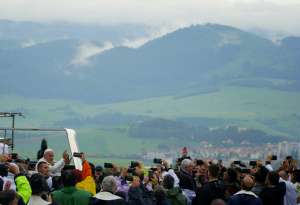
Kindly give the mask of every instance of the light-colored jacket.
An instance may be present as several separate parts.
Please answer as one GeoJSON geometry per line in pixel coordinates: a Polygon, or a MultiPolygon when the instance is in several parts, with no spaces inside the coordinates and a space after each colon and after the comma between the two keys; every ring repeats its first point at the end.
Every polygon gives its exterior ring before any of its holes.
{"type": "Polygon", "coordinates": [[[122,198],[109,192],[100,192],[94,195],[95,198],[107,201],[114,200],[122,199],[122,198]]]}
{"type": "Polygon", "coordinates": [[[27,205],[46,205],[50,204],[50,202],[43,200],[40,196],[34,195],[32,195],[27,205]]]}
{"type": "Polygon", "coordinates": [[[37,172],[37,167],[39,163],[43,161],[44,162],[46,162],[49,166],[49,171],[51,176],[61,176],[61,171],[65,165],[65,163],[63,159],[61,159],[58,161],[54,163],[54,165],[51,164],[47,162],[45,158],[44,157],[40,159],[37,163],[35,168],[37,172]]]}
{"type": "Polygon", "coordinates": [[[284,198],[284,205],[296,205],[297,203],[297,194],[295,185],[293,184],[289,181],[283,180],[285,179],[280,178],[279,182],[284,182],[286,186],[286,192],[284,198]]]}

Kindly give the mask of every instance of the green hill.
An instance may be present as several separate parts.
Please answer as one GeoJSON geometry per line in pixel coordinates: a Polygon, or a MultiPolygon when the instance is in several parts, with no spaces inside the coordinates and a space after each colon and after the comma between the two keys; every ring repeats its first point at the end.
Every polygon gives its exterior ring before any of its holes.
{"type": "Polygon", "coordinates": [[[39,98],[56,98],[71,99],[91,103],[108,103],[170,95],[176,95],[188,90],[192,91],[215,90],[229,84],[253,87],[268,87],[274,89],[294,91],[300,91],[300,76],[299,63],[300,55],[298,47],[300,38],[294,37],[289,37],[276,44],[269,40],[250,33],[232,27],[212,24],[187,27],[153,40],[138,48],[116,47],[91,57],[86,64],[80,64],[72,63],[81,45],[85,43],[89,43],[99,48],[104,45],[92,39],[63,39],[42,43],[25,48],[13,48],[0,50],[0,76],[2,76],[0,83],[0,93],[6,93],[39,98]],[[283,84],[272,85],[275,80],[281,80],[283,84]]]}
{"type": "MultiPolygon", "coordinates": [[[[234,139],[240,139],[243,134],[249,138],[254,133],[266,142],[272,139],[299,139],[300,111],[299,107],[300,97],[300,46],[300,37],[288,37],[276,43],[251,33],[227,26],[211,24],[193,26],[181,29],[149,42],[138,48],[116,47],[93,56],[87,60],[87,64],[77,64],[73,61],[84,42],[99,48],[105,44],[94,39],[95,33],[89,39],[89,32],[76,35],[73,32],[75,28],[70,28],[73,34],[69,39],[58,38],[63,32],[47,37],[52,40],[38,43],[29,47],[23,47],[19,45],[33,33],[24,25],[24,36],[14,37],[18,33],[12,30],[11,38],[0,38],[0,111],[19,111],[24,113],[27,118],[17,118],[17,127],[71,127],[78,131],[79,142],[82,150],[86,150],[94,156],[105,155],[116,157],[123,155],[131,158],[147,150],[158,150],[167,143],[175,150],[178,145],[179,131],[184,136],[192,136],[190,143],[195,145],[207,135],[216,134],[215,142],[225,135],[209,132],[209,130],[231,134],[234,139]],[[154,130],[152,125],[160,122],[166,125],[154,130]],[[177,140],[164,139],[166,135],[173,135],[177,140]],[[151,131],[141,137],[139,133],[147,129],[151,131]],[[238,130],[251,130],[250,134],[238,130]],[[116,149],[119,156],[112,156],[116,149]]],[[[33,156],[38,148],[38,143],[44,135],[24,134],[18,133],[19,149],[33,156]]],[[[66,145],[60,142],[61,137],[53,133],[50,142],[52,146],[61,149],[66,145]]],[[[0,127],[10,126],[10,120],[2,118],[0,122],[0,127]]],[[[6,22],[2,28],[0,23],[0,32],[7,36],[11,31],[1,32],[12,22],[6,22]]],[[[40,29],[41,25],[33,25],[34,29],[40,29]]]]}
{"type": "MultiPolygon", "coordinates": [[[[177,140],[168,140],[168,138],[161,138],[155,139],[130,136],[129,131],[131,127],[150,120],[159,118],[168,120],[177,121],[179,128],[184,123],[182,131],[190,132],[189,127],[193,126],[211,128],[224,128],[228,126],[236,126],[242,128],[259,130],[264,132],[268,135],[283,137],[287,137],[298,141],[299,135],[300,112],[298,108],[298,103],[300,100],[300,96],[299,92],[293,92],[281,91],[265,88],[234,87],[230,86],[210,93],[206,93],[188,96],[171,96],[159,97],[127,102],[99,105],[85,104],[80,102],[61,100],[34,99],[9,96],[1,96],[0,107],[9,111],[23,111],[26,117],[25,119],[19,117],[16,121],[18,127],[70,127],[75,129],[78,133],[79,144],[82,150],[87,150],[91,155],[100,156],[113,155],[118,148],[118,154],[122,153],[126,156],[134,157],[134,153],[160,149],[159,146],[166,143],[176,147],[177,140]]],[[[19,148],[27,153],[34,153],[38,148],[40,140],[42,136],[36,137],[28,135],[25,139],[29,140],[33,140],[33,144],[24,144],[19,148]],[[31,148],[36,146],[36,150],[31,148]]],[[[50,137],[53,146],[62,149],[63,145],[58,137],[50,137]]],[[[1,119],[0,127],[6,126],[10,126],[10,121],[1,119]]],[[[20,132],[18,139],[23,143],[24,137],[20,132]]],[[[201,140],[196,138],[190,142],[198,142],[201,140]]],[[[202,134],[203,130],[199,129],[197,133],[202,134]]],[[[268,140],[265,136],[263,140],[268,140]]]]}

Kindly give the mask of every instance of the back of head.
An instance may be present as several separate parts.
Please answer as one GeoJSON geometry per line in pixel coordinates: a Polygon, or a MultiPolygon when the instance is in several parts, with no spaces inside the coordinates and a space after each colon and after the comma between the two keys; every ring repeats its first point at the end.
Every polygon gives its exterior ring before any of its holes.
{"type": "Polygon", "coordinates": [[[273,171],[274,172],[269,172],[267,177],[268,181],[269,184],[271,185],[275,185],[275,186],[279,184],[279,176],[277,172],[273,171]]]}
{"type": "Polygon", "coordinates": [[[208,169],[209,171],[209,176],[213,178],[218,178],[219,174],[219,166],[215,164],[211,164],[208,169]]]}
{"type": "Polygon", "coordinates": [[[226,205],[226,203],[221,199],[216,199],[212,201],[210,205],[226,205]]]}
{"type": "Polygon", "coordinates": [[[8,175],[8,170],[9,170],[8,166],[4,164],[0,164],[0,176],[4,177],[8,175]]]}
{"type": "Polygon", "coordinates": [[[203,160],[199,159],[197,159],[196,162],[196,166],[200,166],[205,165],[205,162],[203,160]]]}
{"type": "Polygon", "coordinates": [[[268,170],[264,167],[260,168],[255,174],[255,178],[256,182],[261,183],[259,184],[263,184],[265,183],[268,172],[268,170]]]}
{"type": "Polygon", "coordinates": [[[169,174],[167,175],[163,178],[163,187],[166,189],[172,189],[174,186],[174,178],[170,175],[169,174]]]}
{"type": "Polygon", "coordinates": [[[288,180],[289,176],[287,172],[283,170],[282,170],[278,173],[281,178],[285,180],[288,180]]]}
{"type": "Polygon", "coordinates": [[[47,183],[45,179],[42,175],[38,174],[33,174],[30,179],[29,182],[30,180],[30,185],[32,190],[32,194],[34,195],[38,195],[44,192],[48,192],[49,190],[47,183]]]}
{"type": "Polygon", "coordinates": [[[16,199],[17,197],[18,199],[18,196],[15,191],[11,190],[8,190],[4,191],[0,191],[0,204],[3,205],[10,205],[12,201],[16,199]]]}
{"type": "Polygon", "coordinates": [[[237,179],[238,175],[236,170],[232,168],[228,168],[226,172],[227,172],[228,180],[229,183],[233,183],[237,181],[237,179]]]}
{"type": "Polygon", "coordinates": [[[77,177],[74,171],[72,170],[65,170],[64,172],[63,170],[61,177],[62,183],[64,187],[75,186],[77,181],[77,177]]]}
{"type": "Polygon", "coordinates": [[[115,193],[117,190],[117,184],[115,178],[112,176],[108,176],[104,178],[102,182],[102,191],[113,193],[115,193]]]}
{"type": "Polygon", "coordinates": [[[243,190],[250,191],[254,185],[254,181],[251,176],[247,175],[242,179],[241,184],[243,190]]]}

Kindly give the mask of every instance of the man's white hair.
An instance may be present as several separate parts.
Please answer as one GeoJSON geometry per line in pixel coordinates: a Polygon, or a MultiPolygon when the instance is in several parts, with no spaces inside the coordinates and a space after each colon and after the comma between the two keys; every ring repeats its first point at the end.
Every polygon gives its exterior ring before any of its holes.
{"type": "Polygon", "coordinates": [[[116,179],[112,176],[108,176],[104,178],[102,182],[102,191],[110,192],[111,193],[115,193],[117,189],[117,184],[116,179]]]}
{"type": "Polygon", "coordinates": [[[186,171],[187,167],[191,165],[192,164],[193,164],[192,160],[188,159],[184,159],[181,163],[181,164],[180,168],[185,171],[186,171]]]}
{"type": "Polygon", "coordinates": [[[44,155],[50,152],[54,153],[54,150],[49,148],[44,151],[44,155]]]}

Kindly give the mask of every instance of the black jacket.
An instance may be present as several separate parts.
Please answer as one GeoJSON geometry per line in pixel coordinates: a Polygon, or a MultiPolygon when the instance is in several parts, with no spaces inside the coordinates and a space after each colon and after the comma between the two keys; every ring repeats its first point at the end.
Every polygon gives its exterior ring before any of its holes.
{"type": "Polygon", "coordinates": [[[262,198],[263,205],[283,205],[284,203],[284,196],[286,192],[286,186],[284,182],[280,182],[277,186],[271,187],[267,187],[262,190],[259,196],[260,196],[261,200],[262,198]]]}
{"type": "Polygon", "coordinates": [[[241,191],[237,193],[229,198],[227,205],[262,205],[262,203],[261,199],[252,192],[249,192],[241,191]]]}
{"type": "Polygon", "coordinates": [[[145,192],[147,191],[143,188],[145,187],[141,185],[141,187],[134,187],[136,188],[130,187],[128,194],[128,201],[129,205],[153,205],[153,199],[152,192],[145,192]]]}
{"type": "Polygon", "coordinates": [[[196,182],[192,175],[182,170],[181,170],[178,175],[179,181],[180,179],[179,186],[182,189],[188,189],[196,192],[196,182]]]}
{"type": "Polygon", "coordinates": [[[215,180],[207,183],[196,191],[196,197],[193,201],[193,205],[210,205],[213,200],[216,199],[221,199],[225,200],[225,190],[226,190],[225,186],[223,182],[219,180],[215,180]]]}

